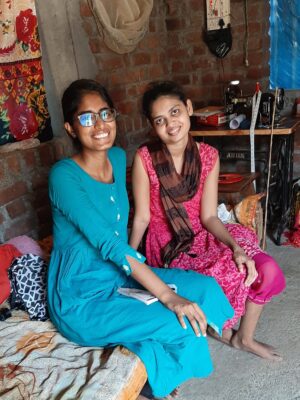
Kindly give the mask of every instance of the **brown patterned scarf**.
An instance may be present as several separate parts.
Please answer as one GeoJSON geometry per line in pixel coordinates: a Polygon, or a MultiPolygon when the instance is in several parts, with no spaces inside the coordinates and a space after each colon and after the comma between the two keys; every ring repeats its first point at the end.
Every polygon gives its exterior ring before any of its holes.
{"type": "Polygon", "coordinates": [[[192,198],[197,192],[200,180],[201,166],[201,162],[198,148],[190,134],[185,151],[182,173],[178,174],[175,168],[172,157],[166,145],[161,142],[162,141],[146,144],[152,159],[153,165],[160,183],[160,195],[167,219],[173,231],[173,237],[169,243],[162,249],[162,258],[164,263],[164,267],[168,267],[172,260],[178,256],[180,252],[184,252],[188,251],[192,244],[194,236],[193,230],[186,210],[182,203],[192,198]]]}

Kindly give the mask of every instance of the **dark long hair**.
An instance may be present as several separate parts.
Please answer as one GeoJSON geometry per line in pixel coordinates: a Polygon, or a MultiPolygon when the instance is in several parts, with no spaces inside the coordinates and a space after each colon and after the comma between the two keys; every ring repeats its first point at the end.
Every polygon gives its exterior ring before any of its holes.
{"type": "Polygon", "coordinates": [[[63,94],[62,99],[62,107],[64,119],[64,122],[68,122],[72,125],[74,118],[74,116],[82,100],[83,96],[89,93],[96,93],[107,103],[109,107],[114,108],[114,105],[112,100],[104,86],[103,86],[98,82],[94,80],[88,79],[80,79],[71,83],[66,89],[63,94]]]}
{"type": "Polygon", "coordinates": [[[164,96],[170,96],[175,97],[182,101],[185,104],[187,104],[187,98],[185,93],[180,85],[173,81],[152,81],[148,86],[145,91],[143,95],[142,102],[142,106],[143,114],[147,117],[150,122],[152,121],[151,116],[151,111],[152,105],[159,97],[164,96]]]}

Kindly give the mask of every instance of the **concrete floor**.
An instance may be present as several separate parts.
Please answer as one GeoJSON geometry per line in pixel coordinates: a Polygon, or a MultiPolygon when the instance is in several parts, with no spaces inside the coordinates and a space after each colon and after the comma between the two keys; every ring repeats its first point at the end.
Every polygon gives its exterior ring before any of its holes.
{"type": "Polygon", "coordinates": [[[265,308],[257,329],[257,339],[276,346],[284,358],[282,362],[267,361],[249,353],[242,352],[231,348],[211,338],[209,340],[212,358],[214,362],[215,370],[211,376],[205,379],[192,379],[180,387],[178,400],[300,400],[300,250],[289,246],[277,246],[268,241],[266,251],[275,258],[284,271],[287,282],[286,290],[269,304],[265,308]]]}

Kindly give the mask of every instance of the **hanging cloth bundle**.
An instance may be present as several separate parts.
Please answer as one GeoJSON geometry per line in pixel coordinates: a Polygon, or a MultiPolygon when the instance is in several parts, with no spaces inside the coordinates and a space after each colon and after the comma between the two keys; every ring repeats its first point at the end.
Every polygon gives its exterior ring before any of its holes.
{"type": "Polygon", "coordinates": [[[105,43],[110,49],[119,54],[122,54],[130,52],[134,50],[147,31],[149,19],[153,6],[153,0],[124,0],[116,3],[109,0],[87,0],[93,14],[99,31],[103,38],[105,43]]]}

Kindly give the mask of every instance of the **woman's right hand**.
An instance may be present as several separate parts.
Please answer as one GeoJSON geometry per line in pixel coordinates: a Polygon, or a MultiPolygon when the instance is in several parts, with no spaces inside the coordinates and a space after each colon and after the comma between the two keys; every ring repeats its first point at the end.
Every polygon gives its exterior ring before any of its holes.
{"type": "Polygon", "coordinates": [[[207,323],[206,318],[203,312],[200,308],[197,303],[188,300],[178,295],[171,290],[164,298],[160,299],[163,304],[169,309],[175,313],[181,325],[185,329],[187,329],[185,318],[186,317],[191,325],[195,333],[198,337],[202,335],[206,337],[207,323]]]}

